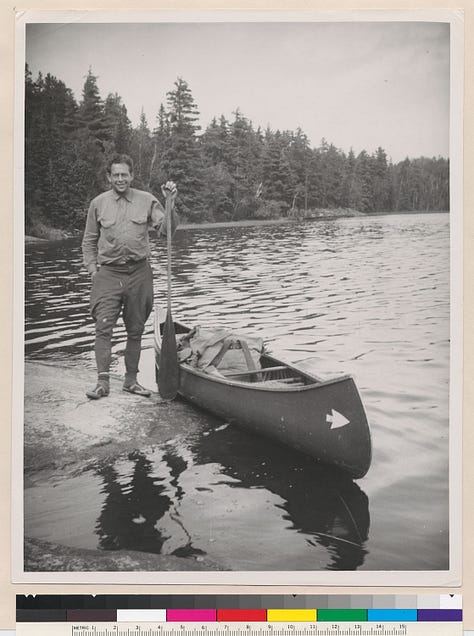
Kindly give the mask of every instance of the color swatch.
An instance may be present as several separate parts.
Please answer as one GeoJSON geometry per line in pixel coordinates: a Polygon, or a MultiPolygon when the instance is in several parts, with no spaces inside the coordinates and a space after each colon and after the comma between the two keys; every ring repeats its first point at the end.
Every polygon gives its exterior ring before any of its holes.
{"type": "Polygon", "coordinates": [[[408,623],[421,622],[462,622],[462,599],[460,595],[449,594],[445,595],[357,595],[353,596],[339,595],[266,595],[262,596],[238,595],[178,595],[53,595],[17,596],[17,622],[88,622],[92,623],[109,622],[147,622],[180,623],[251,622],[289,623],[302,622],[358,623],[369,622],[385,623],[390,622],[408,623]]]}

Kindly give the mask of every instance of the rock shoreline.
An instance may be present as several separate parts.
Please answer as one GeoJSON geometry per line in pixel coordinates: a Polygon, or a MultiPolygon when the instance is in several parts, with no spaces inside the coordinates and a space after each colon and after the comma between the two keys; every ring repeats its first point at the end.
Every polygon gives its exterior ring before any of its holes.
{"type": "Polygon", "coordinates": [[[128,550],[112,551],[107,551],[73,548],[37,539],[26,538],[25,543],[25,562],[28,566],[28,571],[45,572],[123,572],[200,571],[220,571],[224,569],[206,556],[200,556],[195,559],[190,558],[186,559],[171,555],[161,555],[128,550]]]}
{"type": "MultiPolygon", "coordinates": [[[[102,462],[111,461],[135,450],[157,445],[199,429],[205,416],[180,400],[171,402],[163,401],[155,391],[149,399],[131,395],[121,390],[123,380],[117,376],[111,376],[111,395],[98,401],[88,400],[83,392],[91,384],[91,370],[82,365],[53,364],[28,360],[25,364],[24,426],[24,486],[28,487],[70,477],[82,472],[89,466],[102,462]]],[[[87,550],[57,544],[25,536],[25,572],[43,571],[151,571],[222,570],[226,568],[206,555],[187,557],[151,554],[124,550],[117,551],[87,550]]]]}

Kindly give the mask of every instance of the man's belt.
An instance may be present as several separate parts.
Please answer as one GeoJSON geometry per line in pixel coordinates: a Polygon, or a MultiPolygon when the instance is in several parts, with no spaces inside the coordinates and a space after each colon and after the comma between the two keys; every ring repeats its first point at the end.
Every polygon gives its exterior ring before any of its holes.
{"type": "Polygon", "coordinates": [[[123,262],[118,262],[104,263],[100,266],[117,267],[127,267],[131,265],[137,265],[146,262],[147,258],[137,259],[132,259],[130,258],[123,262]]]}

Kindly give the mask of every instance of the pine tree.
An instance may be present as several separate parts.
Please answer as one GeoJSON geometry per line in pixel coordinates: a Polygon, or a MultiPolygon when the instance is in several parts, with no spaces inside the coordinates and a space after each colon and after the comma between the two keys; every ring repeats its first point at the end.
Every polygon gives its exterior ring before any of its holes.
{"type": "Polygon", "coordinates": [[[135,177],[134,181],[135,187],[142,189],[148,190],[150,186],[150,163],[153,150],[153,144],[151,134],[145,114],[142,108],[138,127],[131,131],[130,146],[129,152],[134,162],[134,173],[135,177]]]}
{"type": "Polygon", "coordinates": [[[384,212],[390,209],[391,201],[391,182],[388,171],[387,156],[384,150],[379,146],[373,158],[373,186],[374,190],[373,197],[373,211],[378,212],[384,212]]]}
{"type": "Polygon", "coordinates": [[[292,195],[291,209],[293,215],[298,214],[299,209],[303,214],[308,208],[308,194],[309,168],[311,157],[311,152],[308,139],[302,130],[298,128],[295,133],[292,133],[288,152],[288,157],[293,177],[293,183],[294,183],[292,195]]]}
{"type": "Polygon", "coordinates": [[[214,117],[199,140],[199,147],[203,163],[203,182],[202,197],[206,220],[224,221],[231,218],[234,208],[232,194],[235,183],[228,166],[228,155],[229,133],[228,123],[222,115],[219,122],[214,117]]]}
{"type": "Polygon", "coordinates": [[[267,128],[262,155],[262,167],[263,199],[269,201],[273,201],[280,209],[280,215],[286,214],[291,207],[293,200],[295,188],[297,181],[291,169],[289,158],[289,149],[291,141],[290,135],[286,132],[282,133],[279,130],[274,133],[267,128]]]}
{"type": "Polygon", "coordinates": [[[229,129],[228,122],[222,115],[219,121],[214,117],[199,140],[200,151],[203,159],[204,165],[209,166],[215,166],[221,163],[227,163],[229,138],[229,129]]]}
{"type": "Polygon", "coordinates": [[[77,106],[71,92],[62,81],[49,74],[44,77],[40,73],[37,82],[33,82],[30,71],[26,68],[25,119],[25,207],[27,228],[39,223],[48,224],[58,227],[71,227],[75,222],[78,205],[77,173],[72,179],[70,173],[71,153],[75,147],[75,135],[77,106]]]}
{"type": "Polygon", "coordinates": [[[353,186],[354,188],[351,203],[351,207],[363,212],[371,212],[375,211],[373,192],[374,194],[374,184],[373,161],[367,152],[364,150],[359,153],[356,160],[353,186]]]}
{"type": "Polygon", "coordinates": [[[190,219],[197,220],[203,213],[201,197],[202,181],[202,166],[197,144],[196,132],[201,128],[196,122],[198,121],[199,113],[190,89],[187,82],[179,77],[174,84],[175,89],[167,93],[168,113],[170,133],[162,164],[167,179],[171,179],[177,183],[180,191],[179,202],[176,206],[184,216],[190,219]]]}
{"type": "Polygon", "coordinates": [[[411,162],[407,156],[406,159],[398,164],[395,169],[394,174],[395,207],[395,210],[400,211],[405,211],[410,210],[411,203],[409,191],[410,187],[410,178],[411,162]]]}
{"type": "Polygon", "coordinates": [[[106,99],[104,105],[104,122],[106,133],[106,139],[109,143],[105,145],[107,155],[118,153],[122,153],[129,154],[132,132],[131,127],[131,123],[128,117],[126,106],[122,102],[121,97],[117,93],[113,94],[109,94],[106,99]]]}
{"type": "Polygon", "coordinates": [[[100,96],[96,77],[90,68],[83,87],[82,96],[78,111],[78,127],[77,136],[79,155],[79,159],[83,161],[83,170],[85,170],[84,181],[88,184],[85,198],[89,200],[108,187],[105,177],[105,170],[106,152],[113,152],[112,146],[110,142],[110,129],[105,115],[104,106],[100,96]]]}
{"type": "Polygon", "coordinates": [[[110,137],[110,130],[105,116],[104,105],[100,97],[97,81],[97,77],[93,74],[91,69],[89,69],[83,88],[81,101],[78,112],[78,118],[80,126],[86,130],[92,141],[94,141],[103,149],[103,142],[110,137]]]}
{"type": "Polygon", "coordinates": [[[126,107],[117,93],[110,94],[102,103],[95,75],[89,69],[79,105],[64,83],[50,74],[39,73],[35,81],[27,66],[25,72],[25,207],[27,228],[43,223],[58,227],[81,228],[90,199],[107,187],[104,168],[106,157],[114,151],[130,153],[134,159],[136,185],[158,194],[162,183],[171,178],[178,182],[179,194],[178,204],[184,217],[198,221],[280,216],[288,211],[297,218],[313,208],[352,207],[367,213],[388,211],[449,210],[449,161],[441,157],[406,159],[395,165],[387,161],[386,151],[380,147],[370,156],[365,149],[356,157],[352,150],[346,155],[323,138],[319,147],[311,148],[303,130],[274,132],[269,127],[264,135],[237,109],[231,122],[224,117],[214,118],[199,138],[198,110],[187,82],[179,77],[167,97],[167,110],[161,103],[155,129],[151,133],[143,110],[138,125],[132,130],[126,107]]]}
{"type": "Polygon", "coordinates": [[[257,189],[262,180],[261,155],[263,146],[260,131],[254,131],[252,123],[237,109],[234,114],[234,120],[229,126],[229,133],[226,139],[224,162],[233,178],[232,193],[234,219],[251,218],[255,213],[258,203],[256,199],[257,189]]]}
{"type": "Polygon", "coordinates": [[[308,177],[307,181],[308,203],[308,209],[322,208],[326,206],[326,185],[324,180],[323,165],[323,158],[321,152],[317,147],[311,151],[311,153],[308,164],[308,177]]]}
{"type": "Polygon", "coordinates": [[[161,103],[157,117],[157,125],[153,132],[151,148],[151,153],[148,170],[148,188],[155,192],[159,191],[161,184],[165,183],[168,178],[165,168],[165,160],[166,152],[170,144],[170,124],[168,115],[165,110],[164,105],[161,103]]]}
{"type": "Polygon", "coordinates": [[[356,188],[354,183],[355,175],[355,170],[356,160],[354,152],[352,148],[351,148],[345,159],[343,181],[341,191],[341,206],[347,208],[353,207],[353,199],[355,199],[354,193],[356,188]]]}

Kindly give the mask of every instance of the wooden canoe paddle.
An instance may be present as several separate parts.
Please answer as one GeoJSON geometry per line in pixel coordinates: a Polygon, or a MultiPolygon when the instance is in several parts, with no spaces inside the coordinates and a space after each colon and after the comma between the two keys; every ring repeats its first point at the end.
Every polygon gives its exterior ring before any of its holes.
{"type": "Polygon", "coordinates": [[[171,249],[172,227],[171,219],[172,211],[172,192],[166,188],[165,193],[165,204],[167,243],[167,312],[163,330],[159,360],[158,379],[158,388],[160,396],[164,399],[171,400],[175,398],[178,392],[179,380],[179,369],[175,331],[171,308],[171,249]]]}

